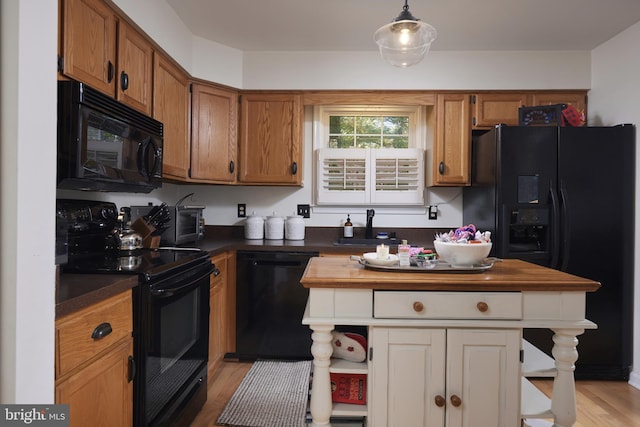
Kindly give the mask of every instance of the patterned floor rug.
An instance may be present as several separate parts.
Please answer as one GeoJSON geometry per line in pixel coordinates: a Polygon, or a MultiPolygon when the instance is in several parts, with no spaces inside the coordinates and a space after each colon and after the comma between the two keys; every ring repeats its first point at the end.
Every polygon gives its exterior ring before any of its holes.
{"type": "Polygon", "coordinates": [[[308,397],[309,381],[312,361],[284,361],[260,360],[255,362],[228,403],[217,421],[218,424],[242,427],[304,427],[308,397]]]}

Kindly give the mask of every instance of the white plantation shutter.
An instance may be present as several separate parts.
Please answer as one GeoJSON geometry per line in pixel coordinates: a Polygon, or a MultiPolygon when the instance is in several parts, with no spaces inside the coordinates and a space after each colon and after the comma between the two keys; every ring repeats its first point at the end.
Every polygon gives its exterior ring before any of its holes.
{"type": "Polygon", "coordinates": [[[424,184],[424,157],[422,149],[375,149],[371,151],[372,162],[375,166],[375,183],[371,195],[370,202],[376,204],[423,204],[424,184]]]}
{"type": "Polygon", "coordinates": [[[359,149],[334,149],[327,148],[318,150],[317,184],[317,204],[361,204],[367,202],[368,185],[367,178],[368,161],[365,150],[359,149]]]}
{"type": "Polygon", "coordinates": [[[424,185],[424,155],[422,149],[336,149],[325,148],[317,150],[317,204],[322,205],[334,204],[339,205],[367,204],[388,205],[422,205],[424,185]]]}

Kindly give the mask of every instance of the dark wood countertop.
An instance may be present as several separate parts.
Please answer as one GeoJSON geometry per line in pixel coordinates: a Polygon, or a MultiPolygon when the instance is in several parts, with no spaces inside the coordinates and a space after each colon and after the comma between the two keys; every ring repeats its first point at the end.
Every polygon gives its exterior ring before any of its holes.
{"type": "Polygon", "coordinates": [[[590,292],[595,291],[601,286],[598,282],[519,260],[509,259],[496,262],[490,270],[476,273],[408,272],[382,271],[369,270],[346,255],[331,257],[315,257],[311,259],[300,282],[307,288],[345,288],[389,290],[474,291],[571,291],[590,292]]]}

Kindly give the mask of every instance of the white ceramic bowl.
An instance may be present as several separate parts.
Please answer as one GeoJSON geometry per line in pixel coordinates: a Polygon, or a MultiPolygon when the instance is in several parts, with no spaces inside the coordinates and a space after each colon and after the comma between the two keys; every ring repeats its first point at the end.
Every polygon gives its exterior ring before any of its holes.
{"type": "Polygon", "coordinates": [[[466,267],[479,264],[485,261],[492,247],[492,242],[472,243],[443,242],[436,240],[434,243],[434,247],[439,257],[453,266],[464,266],[466,267]]]}
{"type": "Polygon", "coordinates": [[[370,252],[365,254],[364,252],[363,257],[367,263],[376,266],[393,266],[398,264],[399,260],[398,256],[394,254],[390,254],[384,259],[378,258],[376,252],[370,252]]]}

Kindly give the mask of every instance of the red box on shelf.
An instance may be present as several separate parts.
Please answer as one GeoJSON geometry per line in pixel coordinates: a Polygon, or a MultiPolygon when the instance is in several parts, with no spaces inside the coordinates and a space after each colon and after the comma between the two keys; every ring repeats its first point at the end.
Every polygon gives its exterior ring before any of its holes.
{"type": "Polygon", "coordinates": [[[332,396],[332,402],[352,404],[358,404],[362,405],[366,404],[366,380],[367,374],[330,373],[332,396]]]}

